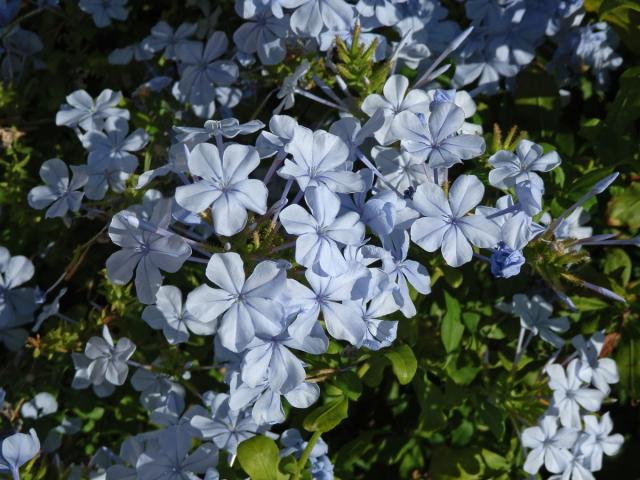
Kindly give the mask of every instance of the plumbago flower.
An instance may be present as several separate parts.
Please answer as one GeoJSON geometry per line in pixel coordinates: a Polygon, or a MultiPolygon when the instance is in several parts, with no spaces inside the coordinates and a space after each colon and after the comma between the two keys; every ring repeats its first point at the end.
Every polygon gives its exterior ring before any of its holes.
{"type": "Polygon", "coordinates": [[[421,114],[417,115],[412,112],[401,112],[392,125],[392,131],[396,138],[400,138],[402,147],[408,152],[421,157],[433,168],[449,168],[458,163],[481,155],[485,150],[485,142],[481,136],[468,134],[457,134],[464,125],[465,115],[463,110],[449,101],[432,104],[428,118],[421,114]]]}
{"type": "Polygon", "coordinates": [[[34,187],[29,193],[28,200],[31,207],[38,210],[48,207],[44,217],[48,218],[61,217],[66,215],[68,211],[77,212],[80,208],[84,193],[77,191],[88,182],[88,177],[84,166],[68,166],[60,159],[50,159],[43,163],[39,172],[40,176],[46,185],[34,187]],[[69,169],[73,173],[70,180],[69,169]]]}
{"type": "Polygon", "coordinates": [[[285,42],[289,29],[289,19],[287,15],[280,18],[275,17],[271,12],[264,11],[256,14],[255,18],[241,25],[234,33],[233,38],[235,43],[240,50],[248,54],[257,54],[263,65],[277,65],[284,59],[287,51],[285,42]]]}
{"type": "Polygon", "coordinates": [[[188,157],[189,173],[200,178],[197,182],[177,188],[175,194],[176,202],[185,209],[195,213],[199,213],[210,207],[213,218],[215,232],[221,235],[230,236],[240,232],[245,226],[247,219],[247,209],[263,215],[266,211],[266,202],[268,193],[264,183],[259,180],[249,179],[248,175],[260,164],[258,152],[253,148],[237,144],[232,144],[225,147],[221,160],[218,148],[211,144],[202,143],[196,146],[188,157]]]}
{"type": "Polygon", "coordinates": [[[382,110],[384,117],[384,122],[381,128],[376,131],[375,136],[376,140],[382,145],[387,145],[402,137],[396,136],[392,129],[393,125],[398,121],[402,112],[408,111],[416,114],[421,113],[429,108],[429,97],[424,91],[417,89],[407,90],[409,86],[409,81],[404,75],[391,75],[383,87],[383,96],[376,94],[369,95],[364,101],[361,107],[363,112],[372,117],[378,110],[382,110]]]}
{"type": "Polygon", "coordinates": [[[511,305],[501,305],[500,309],[512,313],[520,318],[522,328],[529,330],[534,335],[539,335],[542,340],[549,343],[558,348],[563,346],[566,342],[557,334],[565,332],[569,329],[569,321],[567,317],[551,318],[554,309],[550,304],[537,294],[530,298],[525,294],[515,294],[511,305]]]}
{"type": "Polygon", "coordinates": [[[127,19],[129,11],[125,7],[128,1],[129,0],[80,0],[79,5],[80,9],[91,15],[95,24],[99,28],[103,28],[111,24],[112,19],[123,21],[127,19]]]}
{"type": "Polygon", "coordinates": [[[221,288],[215,289],[203,284],[190,293],[187,299],[186,308],[203,323],[215,323],[219,316],[218,336],[223,346],[234,352],[242,352],[254,337],[257,327],[276,336],[281,330],[279,320],[284,314],[282,304],[276,300],[285,287],[285,272],[275,262],[265,261],[258,264],[249,278],[245,278],[242,258],[236,253],[213,254],[207,265],[206,277],[221,288]]]}
{"type": "MultiPolygon", "coordinates": [[[[33,277],[35,270],[33,263],[23,255],[11,256],[9,250],[4,247],[0,246],[0,330],[12,330],[32,320],[31,316],[36,308],[34,288],[20,287],[33,277]]],[[[14,342],[8,342],[9,338],[2,336],[3,342],[12,345],[14,342]]]]}
{"type": "Polygon", "coordinates": [[[189,332],[199,335],[210,335],[214,333],[216,326],[214,322],[204,322],[198,317],[190,313],[182,301],[182,293],[176,286],[161,286],[156,295],[156,304],[145,308],[142,314],[142,318],[153,328],[157,330],[161,330],[169,343],[172,344],[185,343],[189,338],[189,332]]]}
{"type": "Polygon", "coordinates": [[[283,178],[295,180],[302,191],[306,191],[308,187],[326,186],[330,190],[336,193],[348,193],[362,191],[366,188],[361,176],[346,169],[345,165],[349,157],[349,147],[337,136],[321,130],[314,131],[301,126],[295,126],[292,140],[284,147],[285,151],[293,156],[293,160],[286,159],[283,167],[277,172],[283,178]]]}
{"type": "Polygon", "coordinates": [[[335,276],[344,273],[348,267],[343,255],[340,250],[339,245],[359,245],[364,240],[364,225],[356,212],[348,212],[339,216],[341,206],[339,197],[323,186],[306,188],[305,200],[311,211],[311,215],[299,205],[291,205],[285,208],[280,214],[280,220],[287,233],[297,236],[295,252],[295,257],[297,262],[318,274],[324,276],[335,276]]]}
{"type": "Polygon", "coordinates": [[[521,140],[516,148],[515,153],[503,150],[500,150],[489,158],[489,163],[494,167],[489,174],[489,182],[495,187],[504,189],[513,188],[517,184],[527,180],[542,183],[542,178],[536,172],[547,172],[555,168],[560,165],[561,161],[556,151],[543,154],[543,147],[528,140],[521,140]]]}
{"type": "Polygon", "coordinates": [[[548,471],[552,473],[560,473],[564,471],[567,465],[571,460],[571,455],[568,451],[574,444],[578,436],[578,431],[574,429],[565,427],[558,428],[557,418],[552,416],[544,416],[537,426],[525,429],[522,434],[522,443],[524,447],[532,449],[527,456],[524,468],[525,472],[535,475],[539,470],[543,464],[548,471]]]}
{"type": "Polygon", "coordinates": [[[20,479],[19,469],[37,455],[40,449],[40,442],[36,432],[32,427],[28,435],[23,433],[16,433],[7,437],[2,441],[0,449],[0,472],[4,472],[9,474],[15,479],[20,479]]]}
{"type": "Polygon", "coordinates": [[[465,215],[480,203],[484,194],[484,186],[477,177],[470,175],[461,175],[454,182],[449,191],[448,198],[438,185],[431,183],[422,184],[417,188],[411,206],[423,216],[411,225],[411,240],[429,253],[440,248],[445,261],[451,266],[457,267],[470,261],[473,255],[472,244],[481,248],[492,248],[498,243],[500,236],[500,228],[492,221],[480,215],[465,215]]]}
{"type": "Polygon", "coordinates": [[[106,120],[113,117],[120,118],[129,119],[129,111],[124,109],[116,108],[122,99],[122,94],[109,89],[104,89],[95,100],[84,90],[77,90],[66,97],[67,104],[63,104],[56,116],[56,125],[69,127],[73,128],[78,126],[86,131],[101,130],[104,128],[106,120]]]}
{"type": "Polygon", "coordinates": [[[143,303],[153,304],[162,280],[160,269],[172,273],[178,271],[184,262],[191,254],[191,248],[184,239],[166,230],[171,220],[171,207],[170,200],[164,198],[154,206],[152,215],[147,223],[142,214],[130,211],[124,211],[117,214],[113,217],[109,227],[109,235],[112,241],[123,249],[109,256],[106,262],[108,277],[114,284],[123,285],[130,281],[135,270],[135,282],[138,299],[143,303]]]}
{"type": "Polygon", "coordinates": [[[127,338],[121,338],[115,344],[106,324],[103,328],[103,337],[94,337],[90,338],[86,345],[84,354],[88,358],[90,362],[87,368],[87,374],[89,379],[93,385],[99,385],[105,382],[105,381],[113,385],[123,385],[128,375],[128,368],[127,361],[134,353],[136,346],[127,338]]]}

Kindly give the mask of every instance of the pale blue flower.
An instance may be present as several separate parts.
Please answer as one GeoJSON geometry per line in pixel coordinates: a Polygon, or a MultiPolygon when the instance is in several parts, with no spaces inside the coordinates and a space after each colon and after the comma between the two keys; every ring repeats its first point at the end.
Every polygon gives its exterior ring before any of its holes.
{"type": "Polygon", "coordinates": [[[287,154],[285,149],[288,144],[293,138],[295,130],[298,125],[297,121],[292,117],[285,115],[273,115],[269,122],[269,131],[262,131],[256,142],[256,146],[261,158],[267,158],[276,155],[278,159],[283,159],[287,154]]]}
{"type": "Polygon", "coordinates": [[[399,115],[403,112],[408,112],[419,113],[428,111],[429,105],[429,97],[424,91],[417,89],[412,89],[408,91],[409,81],[404,75],[392,75],[387,80],[383,88],[383,96],[376,94],[372,94],[366,97],[361,107],[362,111],[371,117],[379,110],[382,110],[384,117],[384,123],[375,133],[376,140],[382,145],[387,145],[394,142],[399,138],[391,128],[398,121],[399,115]]]}
{"type": "Polygon", "coordinates": [[[266,213],[266,203],[268,192],[263,182],[256,179],[248,179],[248,175],[260,164],[259,155],[254,148],[237,144],[227,145],[221,159],[217,148],[211,144],[204,143],[196,146],[187,159],[191,174],[200,178],[195,184],[181,186],[176,189],[175,197],[178,204],[191,212],[198,213],[210,207],[215,231],[218,235],[231,236],[239,232],[245,227],[247,219],[247,210],[262,214],[266,213]]]}
{"type": "Polygon", "coordinates": [[[542,180],[536,172],[547,172],[560,165],[561,161],[556,151],[554,151],[544,154],[541,146],[523,138],[519,143],[514,153],[508,151],[502,150],[496,153],[489,158],[489,163],[494,167],[489,174],[489,182],[495,187],[504,189],[513,188],[516,184],[526,180],[530,180],[542,182],[542,180]]]}
{"type": "Polygon", "coordinates": [[[400,138],[402,146],[408,152],[422,157],[433,168],[448,168],[463,161],[481,155],[485,149],[484,139],[480,135],[458,134],[464,124],[465,115],[463,110],[452,103],[446,102],[432,104],[431,110],[427,118],[422,115],[417,115],[412,112],[406,111],[399,114],[392,126],[392,131],[396,138],[400,138]]]}
{"type": "Polygon", "coordinates": [[[126,190],[126,182],[135,171],[138,165],[138,159],[134,156],[126,156],[124,160],[110,161],[103,161],[96,157],[89,157],[87,164],[87,169],[88,180],[84,187],[86,197],[91,200],[102,200],[110,188],[112,192],[121,193],[126,190]]]}
{"type": "Polygon", "coordinates": [[[233,34],[233,38],[237,48],[241,51],[250,54],[256,54],[263,65],[276,65],[282,62],[285,57],[287,51],[286,46],[286,40],[289,30],[289,19],[287,15],[280,18],[275,17],[271,12],[265,11],[256,14],[256,16],[249,21],[242,24],[233,34]]]}
{"type": "Polygon", "coordinates": [[[28,435],[23,433],[16,433],[4,438],[1,445],[0,466],[0,472],[4,472],[10,474],[14,479],[18,480],[20,477],[19,471],[20,467],[28,462],[37,455],[40,449],[40,443],[36,432],[32,427],[28,435]]]}
{"type": "Polygon", "coordinates": [[[141,61],[150,60],[153,56],[154,52],[144,48],[143,44],[134,44],[121,48],[114,49],[109,55],[108,60],[109,64],[116,65],[128,65],[132,60],[141,61]]]}
{"type": "Polygon", "coordinates": [[[398,234],[400,241],[395,243],[389,250],[382,250],[381,258],[383,263],[382,269],[389,276],[389,280],[396,284],[396,288],[392,292],[396,302],[405,317],[413,317],[416,313],[416,309],[410,297],[409,284],[418,292],[423,295],[428,295],[431,291],[431,279],[425,266],[416,261],[407,258],[410,244],[409,239],[409,235],[406,231],[402,231],[398,234]]]}
{"type": "Polygon", "coordinates": [[[247,384],[242,382],[237,373],[231,377],[230,394],[230,406],[237,410],[247,408],[252,405],[251,410],[251,416],[258,425],[271,425],[284,422],[286,418],[282,404],[282,396],[293,408],[307,408],[318,400],[320,394],[320,390],[316,383],[304,382],[283,395],[270,387],[266,379],[256,387],[251,387],[247,384]]]}
{"type": "Polygon", "coordinates": [[[364,275],[369,272],[365,269],[351,269],[341,275],[332,277],[317,275],[310,269],[304,272],[309,287],[290,279],[287,284],[287,292],[291,298],[291,307],[297,307],[300,311],[298,317],[289,328],[290,334],[300,342],[304,342],[307,336],[311,335],[317,325],[318,318],[321,313],[328,332],[334,338],[347,341],[353,345],[359,346],[363,344],[367,334],[367,328],[355,305],[347,301],[363,297],[358,292],[354,293],[356,283],[361,284],[364,275]]]}
{"type": "Polygon", "coordinates": [[[115,166],[134,165],[133,169],[137,168],[137,157],[131,152],[136,152],[142,150],[147,144],[149,140],[148,134],[141,128],[137,129],[129,134],[129,126],[127,120],[123,118],[115,118],[105,122],[105,131],[89,131],[82,138],[83,147],[88,151],[88,157],[89,161],[105,165],[115,166]]]}
{"type": "Polygon", "coordinates": [[[299,205],[290,205],[280,212],[280,220],[287,233],[297,236],[295,252],[295,261],[321,275],[339,275],[345,272],[347,265],[338,245],[358,245],[364,240],[364,227],[358,214],[354,212],[348,212],[339,216],[340,206],[340,198],[325,187],[307,187],[305,195],[305,200],[312,213],[310,214],[299,205]]]}
{"type": "Polygon", "coordinates": [[[616,363],[614,359],[600,356],[605,340],[605,335],[601,332],[595,332],[589,340],[585,340],[580,334],[572,339],[572,343],[579,354],[578,378],[587,384],[591,384],[606,395],[610,393],[610,384],[618,383],[620,379],[616,363]]]}
{"type": "Polygon", "coordinates": [[[176,49],[185,42],[194,34],[197,28],[196,24],[184,22],[175,30],[165,21],[159,21],[155,26],[151,28],[151,34],[141,42],[143,48],[154,53],[162,51],[165,59],[176,60],[176,49]]]}
{"type": "Polygon", "coordinates": [[[131,281],[135,268],[136,274],[135,282],[137,297],[142,303],[151,304],[155,302],[156,294],[162,282],[161,270],[173,273],[177,272],[191,254],[191,249],[184,239],[170,232],[162,232],[154,231],[155,227],[163,229],[167,227],[170,221],[170,200],[162,200],[154,209],[154,216],[148,226],[140,216],[127,211],[121,212],[113,216],[109,229],[109,235],[113,243],[123,248],[107,258],[106,264],[108,277],[114,284],[123,285],[131,281]]]}
{"type": "Polygon", "coordinates": [[[552,473],[559,473],[563,471],[571,459],[571,455],[568,450],[573,447],[578,436],[578,431],[571,428],[558,428],[558,422],[555,416],[547,415],[540,420],[537,426],[528,428],[523,431],[521,437],[522,445],[526,448],[531,449],[528,454],[524,466],[524,471],[535,476],[543,464],[548,471],[552,473]]]}
{"type": "Polygon", "coordinates": [[[358,313],[357,317],[365,326],[365,334],[359,347],[363,346],[371,350],[377,350],[390,346],[396,338],[398,321],[388,320],[382,318],[397,311],[399,307],[394,297],[393,289],[386,274],[379,270],[375,270],[370,280],[366,296],[362,299],[345,301],[345,305],[351,305],[358,313]]]}
{"type": "Polygon", "coordinates": [[[568,318],[564,317],[551,318],[554,307],[537,294],[530,298],[526,295],[522,294],[517,294],[513,296],[511,306],[502,308],[519,317],[522,328],[529,330],[535,335],[539,335],[542,339],[558,348],[563,346],[566,342],[557,334],[567,331],[570,325],[568,318]]]}
{"type": "Polygon", "coordinates": [[[203,474],[208,468],[215,467],[219,461],[216,447],[210,443],[205,443],[199,446],[194,452],[190,454],[192,440],[188,435],[180,434],[176,435],[173,430],[163,430],[158,436],[158,448],[141,454],[136,463],[137,478],[141,480],[156,480],[160,479],[175,480],[193,480],[199,477],[195,474],[203,474]]]}
{"type": "Polygon", "coordinates": [[[58,403],[53,395],[47,392],[40,392],[27,402],[23,404],[20,410],[21,415],[26,418],[38,419],[54,413],[58,410],[58,403]]]}
{"type": "Polygon", "coordinates": [[[188,340],[190,331],[198,335],[210,335],[214,333],[216,325],[215,322],[204,322],[189,312],[183,304],[181,291],[177,287],[171,286],[161,286],[156,295],[156,304],[145,308],[142,314],[142,318],[153,328],[157,330],[162,330],[169,344],[173,345],[186,342],[188,340]]]}
{"type": "Polygon", "coordinates": [[[176,47],[176,56],[181,66],[181,77],[178,85],[179,99],[189,101],[194,107],[194,112],[200,117],[208,118],[212,117],[215,110],[214,100],[215,96],[214,85],[227,86],[233,83],[237,78],[239,73],[237,65],[233,62],[228,60],[217,60],[227,51],[228,43],[226,35],[222,32],[214,32],[209,38],[205,46],[202,42],[186,41],[176,47]]]}
{"type": "Polygon", "coordinates": [[[256,330],[267,331],[275,335],[281,331],[279,321],[283,314],[283,306],[275,300],[285,287],[285,272],[273,261],[263,261],[256,266],[251,276],[245,280],[245,276],[242,258],[236,253],[213,254],[206,268],[206,277],[221,288],[215,289],[203,284],[188,295],[186,308],[203,323],[213,322],[219,317],[218,335],[224,347],[234,352],[242,352],[255,336],[256,330]]]}
{"type": "Polygon", "coordinates": [[[68,166],[60,159],[51,159],[43,162],[38,173],[46,185],[34,187],[28,194],[28,202],[32,208],[40,210],[48,207],[45,218],[63,217],[68,211],[77,212],[80,208],[84,193],[77,191],[87,183],[88,177],[84,166],[68,166]],[[70,169],[73,175],[70,180],[70,169]]]}
{"type": "Polygon", "coordinates": [[[293,156],[293,159],[286,159],[283,167],[277,172],[281,177],[296,180],[301,190],[305,192],[308,187],[324,185],[336,193],[349,193],[359,191],[363,191],[365,187],[363,179],[357,173],[346,170],[346,163],[349,157],[349,147],[337,136],[322,130],[313,131],[301,126],[295,126],[294,135],[290,142],[284,147],[285,151],[293,156]]]}
{"type": "Polygon", "coordinates": [[[114,385],[123,385],[128,375],[128,368],[127,361],[134,353],[136,347],[127,337],[120,338],[115,345],[107,326],[103,327],[102,337],[91,337],[87,342],[84,353],[90,362],[87,368],[89,379],[93,385],[98,385],[107,382],[114,385]]]}
{"type": "Polygon", "coordinates": [[[116,105],[122,100],[122,94],[105,88],[95,100],[84,90],[77,90],[66,97],[67,104],[63,104],[56,115],[56,125],[70,127],[72,128],[78,126],[87,131],[103,129],[106,119],[113,117],[119,117],[129,120],[129,111],[124,109],[117,108],[116,105]]]}
{"type": "Polygon", "coordinates": [[[19,11],[21,4],[21,0],[2,0],[0,3],[0,28],[3,28],[9,24],[17,15],[19,11]]]}
{"type": "Polygon", "coordinates": [[[582,417],[584,424],[584,438],[580,443],[580,451],[589,459],[588,463],[591,471],[599,471],[602,467],[602,461],[603,453],[610,456],[616,455],[619,451],[624,441],[623,435],[615,434],[611,435],[613,428],[613,424],[608,411],[599,419],[593,415],[586,415],[582,417]]]}
{"type": "Polygon", "coordinates": [[[304,37],[317,37],[325,28],[329,30],[341,30],[348,26],[353,24],[356,16],[355,8],[343,0],[280,0],[280,3],[287,8],[295,8],[290,20],[291,28],[296,35],[304,37]]]}
{"type": "Polygon", "coordinates": [[[104,379],[101,383],[93,384],[89,376],[88,368],[92,361],[92,360],[82,353],[76,352],[72,352],[71,356],[75,371],[71,386],[74,389],[84,389],[91,386],[94,392],[98,397],[103,398],[110,396],[115,391],[115,386],[104,379]]]}
{"type": "MultiPolygon", "coordinates": [[[[305,58],[296,68],[293,73],[289,75],[284,79],[280,89],[276,94],[277,98],[281,100],[280,104],[273,111],[274,114],[279,114],[282,109],[287,110],[293,107],[295,103],[295,95],[298,84],[305,76],[310,68],[310,64],[305,58]]],[[[285,2],[289,0],[281,0],[285,2]]]]}
{"type": "Polygon", "coordinates": [[[209,416],[195,415],[191,420],[191,426],[200,432],[200,435],[205,439],[210,439],[217,447],[230,453],[235,454],[240,443],[264,431],[253,419],[250,411],[246,410],[235,410],[229,407],[229,396],[225,394],[217,394],[211,408],[213,413],[209,416]]]}
{"type": "Polygon", "coordinates": [[[244,383],[254,388],[262,384],[266,378],[271,390],[284,394],[294,389],[304,381],[305,377],[304,363],[289,350],[294,349],[317,355],[323,354],[329,343],[322,332],[320,342],[313,341],[314,334],[313,330],[303,341],[298,341],[290,335],[288,329],[291,319],[284,315],[280,320],[280,331],[274,334],[271,329],[263,330],[257,324],[255,338],[247,345],[241,365],[241,378],[244,383]]]}
{"type": "Polygon", "coordinates": [[[123,21],[127,19],[129,11],[125,7],[128,1],[129,0],[79,0],[79,8],[86,13],[91,15],[95,24],[98,28],[103,28],[111,24],[112,19],[123,21]]]}
{"type": "Polygon", "coordinates": [[[0,330],[10,329],[31,321],[31,316],[37,306],[35,300],[35,293],[34,288],[20,287],[34,276],[35,270],[32,262],[26,257],[21,255],[11,256],[10,252],[4,247],[0,246],[0,330]]]}
{"type": "Polygon", "coordinates": [[[235,118],[227,118],[220,120],[207,120],[204,124],[202,128],[194,127],[186,127],[174,126],[173,130],[176,134],[176,141],[187,144],[190,148],[196,146],[197,144],[206,142],[211,138],[217,135],[221,135],[226,138],[234,138],[238,135],[246,135],[254,133],[260,129],[264,128],[264,124],[258,120],[252,120],[242,124],[235,118]]]}
{"type": "MultiPolygon", "coordinates": [[[[372,155],[377,166],[387,182],[399,192],[404,192],[410,188],[414,188],[419,185],[426,182],[433,182],[433,169],[425,165],[424,160],[418,156],[405,151],[399,151],[393,148],[381,147],[374,147],[372,150],[372,155]]],[[[388,188],[383,182],[377,181],[376,187],[382,189],[388,188]]]]}
{"type": "Polygon", "coordinates": [[[423,217],[415,221],[411,228],[411,240],[430,253],[440,248],[447,265],[457,267],[471,260],[473,253],[471,244],[481,248],[492,248],[498,243],[500,236],[500,229],[497,224],[480,215],[465,215],[481,201],[484,194],[484,186],[477,177],[470,175],[460,175],[452,185],[447,198],[441,187],[431,183],[422,184],[417,188],[413,201],[413,206],[423,217]]]}
{"type": "Polygon", "coordinates": [[[561,424],[566,427],[575,428],[581,428],[581,421],[580,410],[581,408],[589,412],[597,412],[600,408],[605,396],[603,393],[596,389],[586,387],[577,375],[579,367],[579,359],[574,359],[567,365],[566,370],[560,364],[553,364],[546,367],[546,372],[549,377],[549,386],[553,391],[553,401],[552,405],[553,409],[558,411],[561,424]]]}

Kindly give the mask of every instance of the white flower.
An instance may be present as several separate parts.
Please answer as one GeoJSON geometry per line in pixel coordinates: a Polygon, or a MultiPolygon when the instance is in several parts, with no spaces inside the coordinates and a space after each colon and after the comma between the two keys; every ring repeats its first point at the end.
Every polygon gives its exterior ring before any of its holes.
{"type": "Polygon", "coordinates": [[[549,387],[554,390],[553,397],[553,406],[557,408],[562,425],[569,427],[580,427],[580,407],[590,412],[595,412],[599,410],[605,395],[601,392],[595,389],[584,387],[582,382],[578,377],[579,359],[574,359],[567,367],[566,371],[560,364],[553,364],[547,367],[546,371],[549,376],[549,387]]]}
{"type": "Polygon", "coordinates": [[[521,437],[522,443],[524,447],[533,449],[529,452],[523,469],[528,473],[535,475],[543,464],[548,471],[552,473],[562,473],[571,460],[571,455],[568,450],[576,441],[578,434],[577,430],[570,428],[562,428],[558,429],[557,417],[551,416],[544,416],[536,427],[531,427],[524,430],[521,437]]]}
{"type": "Polygon", "coordinates": [[[609,435],[613,429],[613,423],[608,412],[603,415],[599,422],[596,416],[590,415],[583,416],[585,426],[583,435],[584,439],[580,444],[580,450],[588,458],[591,471],[599,471],[602,467],[602,459],[603,453],[611,456],[617,454],[624,440],[621,434],[609,435]]]}

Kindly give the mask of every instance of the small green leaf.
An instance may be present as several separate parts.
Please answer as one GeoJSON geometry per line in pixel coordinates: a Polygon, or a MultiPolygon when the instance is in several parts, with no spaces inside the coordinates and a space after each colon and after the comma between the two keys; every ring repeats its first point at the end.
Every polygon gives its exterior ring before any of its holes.
{"type": "Polygon", "coordinates": [[[239,444],[237,454],[240,464],[246,473],[250,476],[251,480],[278,480],[284,477],[278,472],[279,454],[279,450],[277,444],[272,440],[264,436],[255,436],[239,444]]]}
{"type": "Polygon", "coordinates": [[[345,396],[338,399],[327,403],[315,409],[307,415],[303,422],[303,427],[308,431],[313,432],[317,431],[324,432],[330,431],[343,421],[348,415],[348,400],[345,396]]]}
{"type": "Polygon", "coordinates": [[[464,326],[461,322],[461,310],[459,302],[447,292],[444,292],[446,307],[446,311],[441,323],[441,335],[443,344],[447,353],[454,351],[459,346],[462,336],[464,330],[464,326]]]}
{"type": "Polygon", "coordinates": [[[350,371],[345,372],[340,374],[335,380],[335,384],[341,391],[345,396],[352,400],[357,400],[362,393],[362,382],[358,376],[354,372],[350,371]]]}
{"type": "Polygon", "coordinates": [[[409,383],[413,378],[417,369],[417,360],[411,348],[407,344],[396,346],[384,353],[391,363],[393,371],[397,378],[400,384],[404,385],[409,383]]]}

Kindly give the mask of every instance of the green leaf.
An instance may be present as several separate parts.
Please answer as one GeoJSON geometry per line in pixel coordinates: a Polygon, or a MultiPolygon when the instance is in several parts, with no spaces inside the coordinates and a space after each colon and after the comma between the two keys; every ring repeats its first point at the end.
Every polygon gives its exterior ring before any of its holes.
{"type": "Polygon", "coordinates": [[[362,392],[362,382],[358,376],[354,372],[350,371],[347,371],[337,376],[335,380],[335,384],[341,391],[345,396],[352,400],[357,400],[361,396],[362,392]]]}
{"type": "Polygon", "coordinates": [[[307,415],[303,422],[303,426],[307,431],[314,432],[318,431],[322,432],[326,432],[331,430],[341,423],[348,415],[348,405],[349,401],[345,396],[336,400],[331,401],[315,409],[307,415]]]}
{"type": "Polygon", "coordinates": [[[632,261],[628,254],[622,248],[616,248],[608,251],[605,259],[604,268],[604,274],[613,275],[620,279],[620,283],[625,287],[629,282],[631,277],[632,267],[632,261]]]}
{"type": "Polygon", "coordinates": [[[400,384],[404,385],[409,383],[413,378],[417,369],[417,361],[412,349],[407,344],[396,346],[385,352],[385,356],[388,358],[392,365],[392,369],[400,384]]]}
{"type": "Polygon", "coordinates": [[[279,459],[279,449],[276,443],[272,440],[264,436],[255,436],[239,444],[237,451],[237,456],[240,464],[246,473],[250,476],[251,480],[278,480],[285,477],[279,473],[278,467],[279,459]]]}
{"type": "Polygon", "coordinates": [[[461,310],[459,302],[446,291],[444,293],[445,299],[446,311],[441,323],[441,336],[443,344],[447,353],[454,351],[459,346],[462,336],[464,330],[464,326],[461,322],[461,310]]]}
{"type": "Polygon", "coordinates": [[[640,228],[640,183],[634,183],[621,194],[614,196],[609,204],[609,224],[613,226],[628,226],[634,229],[640,228]]]}

